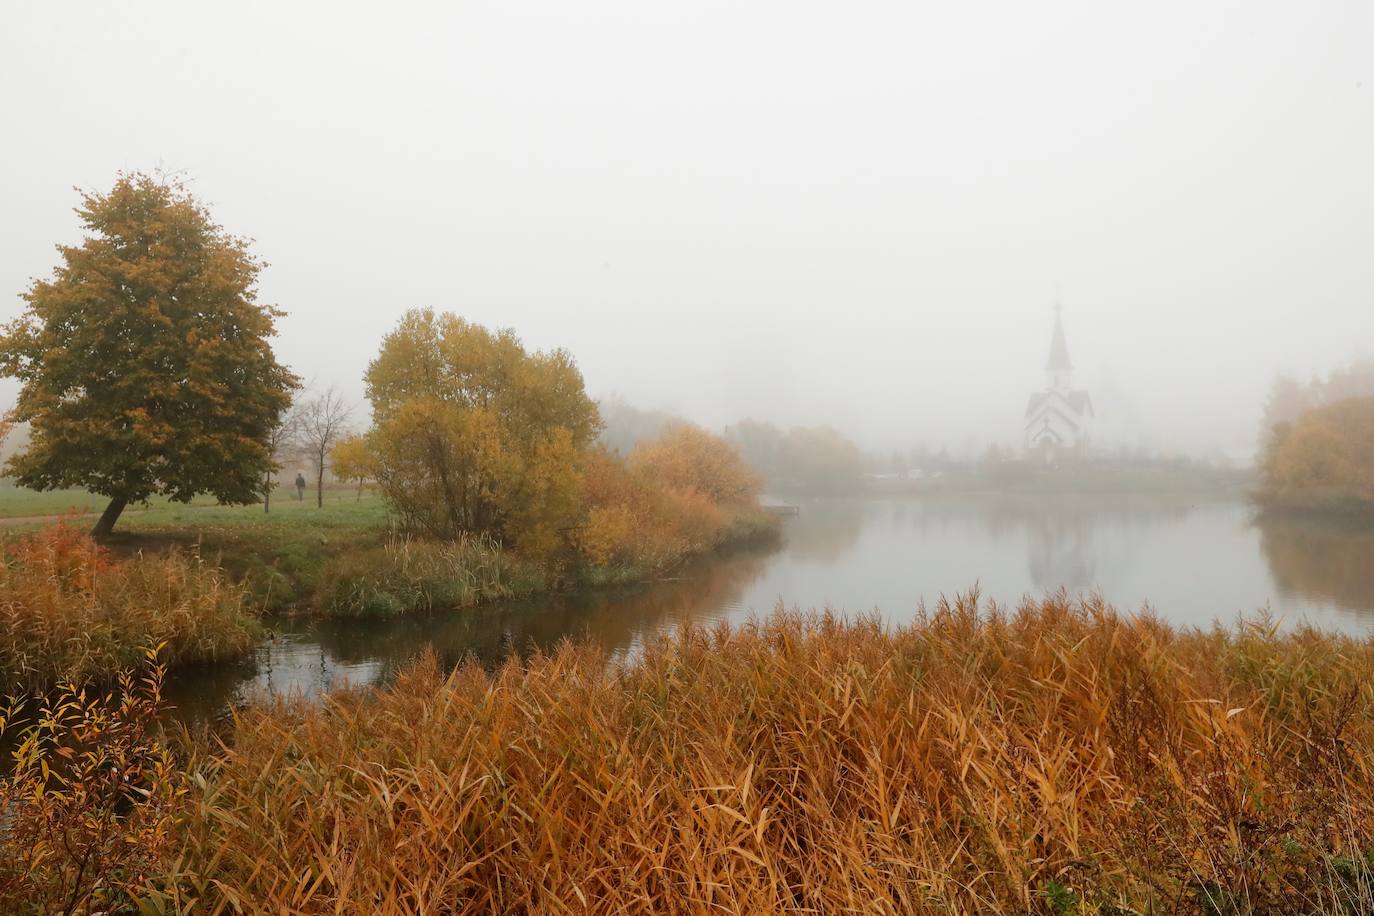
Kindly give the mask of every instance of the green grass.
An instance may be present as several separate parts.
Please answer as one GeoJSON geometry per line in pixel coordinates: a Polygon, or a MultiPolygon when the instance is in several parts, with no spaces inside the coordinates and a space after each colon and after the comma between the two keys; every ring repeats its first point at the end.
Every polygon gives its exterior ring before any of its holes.
{"type": "MultiPolygon", "coordinates": [[[[231,579],[244,585],[255,608],[269,612],[307,611],[346,616],[387,616],[421,609],[466,607],[486,601],[527,596],[555,586],[557,581],[512,556],[494,556],[500,550],[489,543],[481,549],[400,541],[385,503],[378,494],[340,487],[325,490],[324,507],[317,507],[312,492],[298,502],[293,488],[279,488],[267,513],[261,505],[222,506],[207,497],[185,505],[158,499],[125,511],[107,545],[122,556],[194,548],[206,562],[223,568],[231,579]]],[[[0,519],[60,514],[43,509],[88,496],[82,490],[42,494],[12,488],[0,491],[0,519]]],[[[720,534],[716,550],[721,553],[777,538],[778,520],[765,512],[739,514],[720,534]]],[[[561,580],[564,587],[589,587],[642,581],[655,571],[637,566],[576,569],[561,580]]],[[[0,525],[0,539],[17,537],[47,523],[39,520],[0,525]]]]}
{"type": "Polygon", "coordinates": [[[7,484],[0,484],[0,518],[13,518],[76,514],[86,514],[101,511],[107,501],[84,490],[74,489],[40,492],[17,487],[7,484]]]}
{"type": "Polygon", "coordinates": [[[311,500],[275,499],[270,513],[264,513],[261,505],[242,507],[220,506],[158,506],[121,520],[110,545],[123,553],[196,545],[206,560],[221,565],[232,578],[245,584],[256,602],[269,612],[312,608],[327,567],[347,562],[347,557],[379,549],[387,542],[389,529],[386,506],[378,496],[365,493],[360,500],[352,490],[327,491],[322,509],[311,500]]]}
{"type": "Polygon", "coordinates": [[[383,547],[359,551],[335,558],[325,565],[317,590],[316,608],[329,616],[387,617],[420,611],[463,608],[491,601],[523,597],[548,589],[547,578],[537,566],[503,550],[488,538],[464,537],[450,543],[393,538],[383,547]]]}
{"type": "MultiPolygon", "coordinates": [[[[109,503],[107,498],[77,488],[48,491],[36,491],[16,486],[6,481],[0,483],[0,519],[97,514],[109,503]]],[[[195,498],[188,504],[175,503],[164,497],[152,497],[146,505],[136,504],[129,507],[121,518],[121,527],[133,518],[151,515],[156,518],[170,512],[173,516],[186,509],[214,508],[235,513],[254,510],[262,514],[261,503],[248,507],[220,507],[213,496],[203,495],[195,498]]],[[[298,507],[307,503],[313,506],[313,492],[308,493],[305,503],[295,501],[295,488],[279,487],[272,497],[273,513],[289,504],[298,507]]],[[[357,492],[350,488],[326,490],[326,501],[352,499],[357,492]]]]}

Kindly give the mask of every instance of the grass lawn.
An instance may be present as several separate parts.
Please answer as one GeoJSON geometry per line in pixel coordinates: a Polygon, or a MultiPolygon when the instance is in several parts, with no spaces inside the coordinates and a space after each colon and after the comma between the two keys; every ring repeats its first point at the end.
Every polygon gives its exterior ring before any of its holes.
{"type": "Polygon", "coordinates": [[[264,513],[262,506],[217,506],[156,505],[140,512],[126,513],[117,526],[110,546],[121,551],[151,551],[173,546],[196,547],[207,561],[220,565],[234,578],[244,581],[265,610],[285,610],[312,600],[327,564],[338,556],[383,545],[387,535],[387,511],[382,499],[374,494],[365,494],[359,499],[353,489],[326,490],[324,507],[317,507],[310,493],[304,502],[287,497],[285,489],[273,501],[270,513],[264,513]]]}
{"type": "MultiPolygon", "coordinates": [[[[273,494],[270,513],[264,513],[261,502],[246,506],[221,506],[213,496],[199,495],[189,503],[176,503],[164,497],[153,497],[145,504],[131,504],[118,521],[120,529],[138,522],[199,524],[203,511],[210,510],[217,523],[256,523],[263,520],[275,522],[283,515],[302,510],[318,511],[313,490],[308,490],[303,501],[296,500],[294,487],[281,486],[273,494]]],[[[0,482],[0,519],[11,519],[65,515],[99,514],[109,502],[106,498],[81,489],[67,489],[41,492],[13,486],[7,482],[0,482]]],[[[324,490],[325,512],[337,506],[373,507],[370,514],[374,517],[379,515],[380,503],[375,494],[365,492],[360,499],[353,487],[335,487],[324,490]]]]}
{"type": "MultiPolygon", "coordinates": [[[[106,498],[81,489],[69,489],[41,492],[13,486],[7,483],[0,483],[0,519],[62,515],[78,515],[101,513],[108,503],[106,498]]],[[[190,506],[213,506],[217,503],[213,497],[203,496],[194,500],[190,506]]],[[[146,509],[152,509],[173,506],[166,498],[154,498],[146,509]]],[[[125,514],[146,511],[143,506],[131,506],[125,514]]]]}
{"type": "MultiPolygon", "coordinates": [[[[341,555],[382,546],[388,532],[386,504],[374,493],[359,494],[352,488],[325,489],[324,507],[317,507],[311,491],[302,502],[295,499],[295,489],[283,487],[274,495],[268,514],[261,505],[223,506],[206,496],[186,505],[155,498],[146,506],[132,506],[123,513],[108,544],[120,553],[155,552],[172,547],[197,548],[202,557],[248,585],[256,602],[265,610],[284,611],[312,600],[328,563],[341,555]]],[[[103,499],[76,490],[41,493],[9,487],[0,490],[0,518],[44,517],[104,506],[103,499]]],[[[12,524],[11,533],[19,533],[47,522],[12,524]]],[[[92,522],[83,517],[74,524],[83,528],[92,522]]]]}

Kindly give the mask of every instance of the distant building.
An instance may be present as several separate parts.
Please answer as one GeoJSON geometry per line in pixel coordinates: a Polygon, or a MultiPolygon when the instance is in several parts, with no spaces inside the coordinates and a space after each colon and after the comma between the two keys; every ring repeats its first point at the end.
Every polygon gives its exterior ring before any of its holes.
{"type": "Polygon", "coordinates": [[[1025,413],[1025,445],[1028,451],[1041,456],[1047,463],[1063,456],[1082,454],[1088,446],[1091,421],[1095,418],[1092,403],[1087,391],[1072,387],[1072,366],[1069,356],[1060,309],[1057,305],[1049,356],[1046,367],[1047,387],[1030,395],[1025,413]]]}

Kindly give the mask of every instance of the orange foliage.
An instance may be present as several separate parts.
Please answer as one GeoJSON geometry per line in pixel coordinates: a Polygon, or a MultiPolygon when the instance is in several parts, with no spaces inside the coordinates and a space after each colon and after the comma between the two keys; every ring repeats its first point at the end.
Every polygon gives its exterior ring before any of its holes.
{"type": "Polygon", "coordinates": [[[487,671],[474,662],[447,677],[433,655],[383,689],[339,695],[322,705],[252,706],[237,716],[233,740],[213,749],[176,861],[195,912],[331,913],[826,914],[1083,913],[1192,914],[1370,913],[1374,890],[1367,852],[1374,839],[1374,644],[1301,630],[1281,637],[1263,626],[1176,632],[1153,618],[1121,618],[1096,600],[1073,605],[1061,596],[1005,613],[980,606],[975,596],[945,603],[907,625],[795,615],[651,640],[633,665],[621,665],[591,646],[571,644],[487,671]]]}
{"type": "Polygon", "coordinates": [[[1304,411],[1292,424],[1280,423],[1269,443],[1263,466],[1266,491],[1270,497],[1282,500],[1351,501],[1374,503],[1374,397],[1348,399],[1304,411]]]}
{"type": "Polygon", "coordinates": [[[695,492],[710,499],[714,504],[722,506],[747,504],[756,499],[762,487],[761,478],[745,464],[738,450],[724,439],[691,425],[681,424],[672,428],[657,439],[640,445],[631,454],[629,460],[631,469],[638,473],[650,476],[668,490],[680,492],[695,492]]]}
{"type": "Polygon", "coordinates": [[[657,569],[720,546],[733,519],[755,507],[760,481],[727,442],[695,427],[678,426],[659,438],[638,447],[627,462],[603,448],[591,451],[584,460],[584,490],[587,501],[587,515],[577,541],[581,552],[595,567],[617,565],[657,569]]]}
{"type": "Polygon", "coordinates": [[[0,782],[0,808],[7,821],[0,842],[0,906],[4,912],[81,913],[123,912],[130,899],[144,893],[152,873],[161,870],[175,853],[189,780],[160,736],[162,667],[156,663],[156,648],[146,651],[151,667],[140,679],[122,672],[115,694],[96,695],[64,683],[43,702],[33,704],[33,716],[21,702],[0,710],[0,738],[13,742],[12,768],[0,782]]]}
{"type": "Polygon", "coordinates": [[[11,685],[44,686],[63,679],[80,680],[108,677],[112,672],[140,662],[148,646],[166,642],[168,662],[195,661],[240,654],[253,644],[259,634],[243,589],[228,582],[221,571],[193,557],[177,553],[117,559],[88,536],[66,525],[54,525],[5,543],[0,550],[0,680],[11,685]]]}

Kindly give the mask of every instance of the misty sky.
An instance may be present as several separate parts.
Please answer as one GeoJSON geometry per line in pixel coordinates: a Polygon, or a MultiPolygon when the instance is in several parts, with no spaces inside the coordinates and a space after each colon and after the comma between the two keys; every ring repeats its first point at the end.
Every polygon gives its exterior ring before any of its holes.
{"type": "MultiPolygon", "coordinates": [[[[258,241],[264,299],[287,310],[276,350],[300,374],[362,396],[361,372],[403,310],[424,304],[518,332],[529,346],[569,348],[595,394],[615,393],[716,426],[750,415],[787,423],[833,423],[870,446],[1018,444],[1026,395],[1041,382],[1055,299],[1062,301],[1071,354],[1110,434],[1174,451],[1247,451],[1273,371],[1322,372],[1374,348],[1374,5],[1365,2],[975,3],[583,0],[579,2],[331,3],[6,2],[0,41],[0,320],[20,313],[20,291],[55,264],[54,243],[78,239],[73,186],[107,189],[119,169],[184,169],[220,223],[258,241]]],[[[0,404],[17,390],[0,381],[0,404]]]]}

